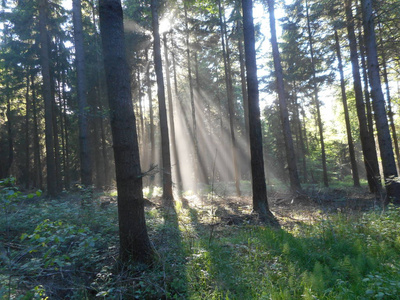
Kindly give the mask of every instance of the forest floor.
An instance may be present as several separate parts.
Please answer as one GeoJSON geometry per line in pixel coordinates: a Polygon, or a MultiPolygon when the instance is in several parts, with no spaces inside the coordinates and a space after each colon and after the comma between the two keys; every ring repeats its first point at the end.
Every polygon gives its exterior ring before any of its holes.
{"type": "MultiPolygon", "coordinates": [[[[377,208],[381,207],[381,201],[368,191],[366,187],[360,188],[349,187],[335,188],[321,188],[311,187],[296,195],[281,191],[276,191],[272,188],[268,193],[268,201],[270,209],[283,228],[291,228],[297,224],[302,223],[312,224],[316,221],[337,213],[346,213],[357,214],[377,208]]],[[[203,214],[211,214],[214,219],[212,220],[206,218],[205,223],[215,222],[214,226],[235,225],[248,224],[258,222],[256,216],[252,215],[252,197],[248,195],[239,196],[226,195],[226,193],[208,193],[208,195],[200,197],[196,196],[184,196],[178,200],[179,204],[186,209],[195,209],[203,214]]],[[[160,196],[155,196],[146,204],[149,206],[161,207],[162,203],[160,196]]]]}
{"type": "Polygon", "coordinates": [[[366,188],[325,188],[311,187],[295,197],[270,186],[268,198],[271,210],[281,225],[281,229],[274,229],[263,225],[252,212],[251,196],[234,197],[225,191],[216,187],[201,197],[188,194],[177,200],[174,211],[164,211],[160,198],[154,190],[153,197],[146,201],[146,212],[149,235],[158,254],[158,259],[153,266],[129,266],[117,271],[115,267],[118,255],[118,227],[115,191],[95,192],[89,189],[65,193],[55,200],[17,192],[10,197],[9,189],[2,189],[0,229],[0,299],[155,299],[400,299],[400,209],[390,205],[384,212],[366,188]]]}

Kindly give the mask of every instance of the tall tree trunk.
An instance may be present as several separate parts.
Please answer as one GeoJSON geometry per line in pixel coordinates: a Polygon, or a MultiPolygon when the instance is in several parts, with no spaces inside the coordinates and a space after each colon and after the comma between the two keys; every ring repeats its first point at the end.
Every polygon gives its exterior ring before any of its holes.
{"type": "MultiPolygon", "coordinates": [[[[146,141],[146,132],[144,122],[143,108],[141,88],[142,83],[140,74],[141,74],[140,66],[137,71],[137,75],[138,95],[138,102],[140,118],[141,135],[139,139],[141,142],[141,153],[143,153],[146,141]]],[[[139,56],[137,56],[137,60],[139,61],[139,56]]]]}
{"type": "Polygon", "coordinates": [[[383,93],[381,87],[377,54],[377,50],[374,26],[374,22],[372,12],[372,0],[362,0],[363,25],[364,29],[368,68],[368,73],[370,81],[372,102],[377,130],[381,157],[387,194],[386,204],[392,200],[395,204],[400,204],[400,183],[393,179],[398,176],[394,156],[389,128],[387,119],[383,93]]]}
{"type": "Polygon", "coordinates": [[[243,17],[244,39],[247,80],[249,107],[249,120],[250,140],[251,158],[252,180],[253,202],[253,209],[260,215],[261,219],[272,224],[277,224],[276,220],[270,211],[268,205],[264,166],[262,138],[260,112],[256,57],[255,44],[255,39],[252,6],[252,0],[242,0],[243,17]]]}
{"type": "Polygon", "coordinates": [[[164,33],[163,39],[164,47],[165,66],[166,72],[167,88],[168,102],[169,122],[170,126],[169,126],[171,134],[171,143],[176,172],[177,188],[179,195],[182,191],[182,178],[179,161],[179,157],[177,148],[175,131],[174,114],[173,102],[172,91],[170,73],[170,65],[169,61],[168,52],[167,33],[164,33]]]}
{"type": "Polygon", "coordinates": [[[32,96],[33,118],[33,141],[34,163],[35,174],[34,179],[34,187],[38,187],[39,189],[43,189],[42,167],[40,154],[41,150],[40,151],[39,134],[37,112],[37,107],[36,90],[34,76],[33,71],[31,74],[31,86],[32,96]]]}
{"type": "MultiPolygon", "coordinates": [[[[149,119],[150,135],[150,162],[149,160],[150,167],[155,164],[155,142],[154,121],[153,105],[152,100],[152,86],[150,76],[150,63],[148,55],[148,50],[147,48],[145,54],[147,65],[146,71],[147,89],[148,93],[149,111],[149,119]]],[[[154,180],[154,175],[151,171],[150,180],[150,186],[151,190],[153,188],[154,180]]]]}
{"type": "Polygon", "coordinates": [[[359,187],[360,185],[358,170],[355,154],[354,145],[351,130],[350,120],[347,102],[347,98],[346,94],[345,83],[341,53],[338,34],[335,28],[335,37],[336,51],[338,62],[338,67],[340,75],[340,81],[342,97],[343,107],[344,111],[346,128],[347,136],[351,166],[354,186],[359,187]]]}
{"type": "Polygon", "coordinates": [[[118,199],[119,234],[120,238],[120,261],[125,264],[135,261],[148,263],[153,260],[154,252],[147,233],[144,210],[144,203],[142,189],[142,179],[140,165],[139,151],[137,141],[136,124],[131,95],[130,74],[125,52],[125,47],[123,21],[123,14],[120,0],[99,0],[100,24],[109,101],[115,163],[118,199]]]}
{"type": "MultiPolygon", "coordinates": [[[[364,157],[364,160],[370,192],[375,193],[378,197],[381,192],[381,188],[379,168],[375,143],[373,136],[373,132],[368,127],[369,123],[372,127],[372,122],[367,123],[367,120],[363,98],[362,86],[358,58],[356,38],[354,28],[354,22],[352,12],[352,0],[346,0],[345,4],[347,27],[348,37],[350,49],[350,58],[352,66],[353,79],[357,113],[359,122],[361,143],[364,157]]],[[[368,89],[366,89],[366,93],[368,94],[368,89]]]]}
{"type": "MultiPolygon", "coordinates": [[[[367,119],[368,129],[370,136],[371,139],[374,139],[374,126],[372,108],[370,97],[369,88],[368,76],[367,71],[365,44],[363,35],[362,30],[362,21],[361,19],[358,23],[358,40],[360,53],[362,73],[363,73],[364,96],[365,100],[365,104],[367,112],[367,119]]],[[[361,14],[361,9],[357,12],[360,16],[361,14]]]]}
{"type": "Polygon", "coordinates": [[[398,142],[397,134],[393,116],[394,114],[392,110],[392,104],[390,92],[388,76],[386,59],[385,48],[382,38],[383,34],[380,22],[379,24],[380,38],[380,43],[382,51],[381,52],[383,72],[383,76],[385,84],[386,92],[386,98],[388,109],[387,113],[388,113],[390,127],[392,135],[397,162],[396,166],[398,171],[400,170],[400,152],[398,142]]]}
{"type": "Polygon", "coordinates": [[[53,125],[54,145],[54,155],[55,161],[56,177],[56,183],[57,193],[61,193],[63,185],[61,171],[62,167],[61,164],[60,145],[59,141],[58,116],[58,109],[57,104],[55,100],[55,88],[54,73],[50,71],[51,85],[51,90],[53,103],[52,104],[52,121],[53,125]]]}
{"type": "Polygon", "coordinates": [[[286,157],[288,165],[289,172],[290,186],[292,192],[296,193],[301,191],[301,187],[300,182],[298,175],[295,153],[289,119],[289,115],[287,105],[284,87],[283,73],[277,40],[276,33],[274,9],[274,0],[268,0],[271,34],[271,41],[273,54],[275,73],[279,100],[280,116],[282,125],[282,129],[285,143],[286,157]]]}
{"type": "Polygon", "coordinates": [[[318,94],[318,87],[316,77],[315,61],[314,54],[313,44],[313,40],[311,32],[311,28],[309,14],[309,10],[308,1],[306,0],[306,5],[307,25],[308,35],[310,50],[312,69],[314,95],[315,106],[317,111],[317,122],[319,131],[319,135],[321,147],[321,154],[323,173],[323,181],[325,186],[327,187],[329,186],[328,177],[325,146],[323,131],[323,126],[321,117],[319,97],[318,94]]]}
{"type": "Polygon", "coordinates": [[[64,185],[67,190],[69,189],[70,185],[70,161],[69,140],[69,136],[68,129],[69,129],[67,113],[67,105],[66,84],[66,80],[65,75],[66,71],[63,71],[61,75],[62,89],[62,117],[64,125],[65,150],[65,178],[64,185]]]}
{"type": "Polygon", "coordinates": [[[245,62],[243,44],[243,26],[241,20],[241,13],[238,22],[239,37],[238,42],[240,68],[241,88],[243,100],[244,119],[245,127],[245,135],[244,133],[246,144],[245,152],[246,162],[246,169],[241,174],[248,174],[249,169],[248,168],[250,165],[250,161],[246,158],[250,158],[250,152],[249,144],[250,146],[249,137],[249,122],[248,99],[246,77],[245,62]]]}
{"type": "MultiPolygon", "coordinates": [[[[199,149],[201,144],[198,139],[197,135],[197,131],[196,133],[196,140],[197,142],[196,155],[198,158],[199,165],[198,166],[199,176],[199,181],[205,185],[209,185],[208,174],[207,169],[207,165],[203,155],[200,154],[200,149],[199,149]]],[[[197,51],[194,51],[194,60],[196,79],[196,96],[195,100],[198,104],[201,100],[201,88],[199,70],[198,65],[198,56],[197,51]]],[[[204,138],[201,131],[200,132],[200,140],[202,137],[204,138]]]]}
{"type": "Polygon", "coordinates": [[[235,178],[235,182],[236,192],[237,196],[241,196],[240,185],[240,179],[238,166],[237,153],[237,145],[235,133],[235,114],[233,88],[231,72],[229,53],[227,38],[226,26],[225,21],[222,15],[223,11],[222,12],[221,0],[218,0],[219,17],[221,34],[221,40],[223,55],[225,75],[225,79],[227,95],[228,104],[229,124],[231,141],[232,149],[232,158],[234,170],[235,178]]]}
{"type": "Polygon", "coordinates": [[[159,31],[158,10],[158,0],[151,0],[152,22],[154,42],[154,59],[158,90],[159,116],[160,120],[161,136],[162,171],[163,195],[163,202],[165,206],[173,206],[173,198],[172,181],[171,166],[168,125],[164,83],[162,66],[161,49],[161,44],[159,31]]]}
{"type": "Polygon", "coordinates": [[[26,75],[26,94],[25,96],[26,104],[25,129],[25,170],[26,174],[25,179],[25,188],[29,190],[30,184],[30,143],[29,139],[30,133],[29,129],[30,109],[30,102],[29,95],[30,91],[29,70],[28,68],[28,71],[26,75]]]}
{"type": "Polygon", "coordinates": [[[243,105],[244,111],[246,139],[247,143],[249,143],[249,124],[248,103],[248,98],[247,91],[245,63],[244,53],[243,46],[243,26],[241,21],[239,19],[238,23],[238,27],[240,30],[240,36],[238,40],[239,59],[240,63],[240,69],[241,87],[243,98],[243,105]]]}
{"type": "Polygon", "coordinates": [[[39,16],[40,38],[40,53],[43,82],[43,95],[45,106],[45,129],[46,151],[47,177],[47,192],[49,196],[56,196],[57,192],[56,170],[54,154],[53,118],[53,105],[54,99],[52,99],[51,85],[50,72],[49,57],[47,23],[47,13],[48,5],[47,0],[39,0],[39,16]]]}
{"type": "Polygon", "coordinates": [[[302,108],[301,103],[298,102],[297,87],[296,81],[294,79],[293,83],[293,87],[294,107],[295,107],[294,112],[294,120],[295,128],[297,128],[297,135],[298,137],[297,140],[299,157],[301,152],[301,155],[303,181],[306,182],[308,181],[307,167],[307,163],[306,159],[307,153],[305,144],[304,139],[305,134],[303,131],[303,125],[300,116],[300,111],[302,108]]]}
{"type": "Polygon", "coordinates": [[[8,81],[6,85],[7,108],[6,112],[7,120],[7,129],[8,149],[8,154],[7,165],[5,169],[5,174],[6,176],[10,176],[10,171],[14,158],[14,142],[12,128],[13,126],[11,108],[11,98],[9,94],[10,93],[8,83],[8,81]]]}
{"type": "Polygon", "coordinates": [[[67,172],[66,161],[66,153],[65,132],[65,127],[63,109],[63,100],[62,85],[61,74],[57,73],[57,89],[59,102],[59,106],[58,110],[60,123],[61,144],[62,152],[62,162],[63,168],[62,173],[64,176],[64,181],[63,179],[64,186],[67,190],[70,187],[66,185],[66,176],[67,172]]]}
{"type": "Polygon", "coordinates": [[[192,72],[191,62],[190,47],[190,33],[188,23],[187,6],[185,1],[184,4],[185,22],[186,44],[186,49],[188,68],[188,76],[189,84],[190,98],[192,118],[192,134],[194,146],[194,163],[193,161],[194,167],[194,190],[197,194],[197,185],[199,181],[199,165],[198,148],[197,133],[196,110],[195,112],[194,95],[193,83],[192,72]]]}
{"type": "Polygon", "coordinates": [[[88,132],[88,116],[87,118],[88,107],[86,85],[85,62],[83,31],[81,5],[81,0],[73,0],[73,18],[74,28],[75,50],[75,59],[77,74],[77,89],[78,97],[79,115],[78,119],[79,127],[80,161],[81,163],[81,181],[83,185],[88,186],[92,185],[92,166],[89,147],[90,147],[88,132]]]}
{"type": "MultiPolygon", "coordinates": [[[[102,96],[106,94],[106,92],[101,81],[101,60],[100,56],[98,52],[96,52],[96,72],[97,90],[96,88],[97,95],[97,99],[96,104],[100,113],[99,117],[99,121],[101,138],[101,149],[103,166],[103,180],[102,185],[104,186],[109,185],[110,180],[109,171],[109,164],[107,150],[107,144],[104,125],[103,109],[102,96]]],[[[95,33],[95,37],[96,47],[100,47],[98,40],[98,37],[95,6],[95,0],[93,0],[91,4],[92,4],[92,22],[94,29],[95,33]]]]}

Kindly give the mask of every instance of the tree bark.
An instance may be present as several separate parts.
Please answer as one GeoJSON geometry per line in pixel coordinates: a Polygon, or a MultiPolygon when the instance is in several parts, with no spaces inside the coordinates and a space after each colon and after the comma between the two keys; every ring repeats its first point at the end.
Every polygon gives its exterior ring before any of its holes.
{"type": "Polygon", "coordinates": [[[368,127],[367,119],[365,109],[365,105],[363,99],[363,94],[358,58],[356,37],[354,30],[354,23],[352,12],[352,0],[346,0],[345,4],[347,27],[348,37],[350,49],[350,58],[352,66],[353,81],[357,112],[359,123],[361,143],[364,157],[364,160],[370,192],[375,193],[378,197],[381,192],[381,188],[379,168],[375,143],[372,133],[368,127]]]}
{"type": "Polygon", "coordinates": [[[47,13],[48,5],[47,0],[39,0],[39,17],[40,39],[40,54],[43,82],[43,97],[45,105],[45,129],[46,151],[47,179],[47,194],[52,197],[56,196],[57,192],[56,170],[54,154],[53,118],[53,105],[54,99],[52,99],[51,85],[50,72],[49,57],[47,23],[47,13]]]}
{"type": "Polygon", "coordinates": [[[85,61],[82,18],[81,5],[81,0],[73,0],[73,18],[74,28],[75,50],[75,59],[77,74],[77,89],[78,97],[79,115],[78,119],[79,127],[80,161],[81,163],[81,181],[83,185],[88,186],[92,185],[92,165],[89,148],[90,146],[88,132],[88,109],[86,84],[85,61]]]}
{"type": "Polygon", "coordinates": [[[281,120],[283,134],[285,143],[286,157],[288,165],[290,184],[291,192],[296,193],[301,192],[301,188],[296,162],[295,152],[293,142],[292,134],[290,126],[288,109],[287,104],[284,87],[283,72],[282,68],[280,55],[277,42],[275,22],[274,7],[275,0],[268,0],[269,14],[270,20],[271,40],[273,55],[274,65],[279,101],[280,116],[281,120]]]}
{"type": "Polygon", "coordinates": [[[350,49],[350,59],[352,66],[354,89],[356,101],[357,113],[360,130],[361,146],[363,151],[365,168],[367,173],[367,177],[369,188],[371,193],[375,193],[378,197],[381,192],[381,188],[379,168],[375,144],[375,141],[372,134],[368,128],[367,118],[365,112],[365,105],[363,100],[363,96],[357,50],[357,43],[354,31],[354,22],[351,8],[352,0],[346,0],[345,4],[347,27],[347,31],[350,49]]]}
{"type": "MultiPolygon", "coordinates": [[[[96,91],[97,93],[97,100],[98,110],[100,114],[99,119],[100,130],[101,138],[101,149],[103,166],[103,179],[102,186],[109,185],[110,181],[109,170],[109,164],[108,160],[109,160],[107,152],[107,143],[106,139],[103,113],[103,108],[102,97],[106,92],[101,81],[101,60],[100,56],[98,52],[96,52],[96,65],[97,87],[96,91]]],[[[92,21],[95,33],[95,37],[96,47],[100,47],[98,40],[98,35],[96,22],[95,0],[93,0],[91,4],[92,4],[92,21]]]]}
{"type": "Polygon", "coordinates": [[[387,198],[385,201],[386,205],[390,200],[397,204],[400,204],[400,183],[395,180],[398,175],[397,173],[392,144],[388,123],[379,72],[379,68],[377,56],[377,48],[372,11],[372,0],[361,0],[362,7],[363,23],[367,57],[369,81],[371,88],[371,96],[377,130],[384,175],[385,184],[387,193],[387,198]]]}
{"type": "Polygon", "coordinates": [[[251,160],[252,180],[253,202],[253,208],[255,212],[257,212],[262,220],[276,225],[277,221],[270,211],[268,205],[264,166],[262,139],[259,98],[256,57],[255,44],[255,39],[252,6],[252,0],[242,0],[244,39],[246,66],[248,92],[249,108],[249,124],[250,142],[251,160]]]}
{"type": "Polygon", "coordinates": [[[338,62],[338,68],[340,76],[340,81],[342,98],[345,120],[347,136],[349,151],[351,166],[352,171],[353,183],[355,187],[359,187],[360,185],[358,170],[355,154],[354,145],[352,136],[351,131],[350,120],[347,102],[347,98],[345,85],[345,81],[344,77],[342,60],[339,39],[338,34],[335,28],[335,39],[336,51],[338,62]]]}
{"type": "Polygon", "coordinates": [[[379,23],[380,36],[381,54],[383,71],[383,75],[386,91],[386,98],[388,109],[387,113],[389,118],[389,122],[392,135],[393,141],[396,157],[396,165],[398,172],[400,169],[400,152],[398,142],[397,134],[393,116],[394,114],[392,108],[392,101],[390,93],[389,83],[388,76],[386,59],[385,48],[382,37],[383,34],[381,24],[379,23]]]}
{"type": "Polygon", "coordinates": [[[43,189],[43,183],[42,168],[41,159],[40,152],[41,154],[39,139],[39,127],[37,115],[37,105],[36,92],[35,81],[33,73],[31,73],[31,86],[32,96],[33,118],[33,141],[34,163],[35,172],[34,181],[34,186],[40,188],[38,189],[43,189]]]}
{"type": "MultiPolygon", "coordinates": [[[[25,96],[26,104],[25,129],[25,170],[26,174],[25,179],[25,188],[29,190],[30,184],[30,142],[29,138],[30,134],[29,128],[30,110],[30,100],[29,98],[30,88],[29,73],[27,73],[26,76],[26,94],[25,96]]],[[[29,68],[28,71],[29,72],[29,68]]]]}
{"type": "Polygon", "coordinates": [[[152,22],[154,42],[154,59],[158,90],[159,116],[160,120],[161,136],[162,171],[163,195],[163,204],[169,207],[173,207],[173,198],[172,181],[171,166],[168,125],[166,104],[165,95],[165,89],[163,76],[161,52],[161,44],[159,31],[158,10],[158,0],[151,0],[152,22]]]}
{"type": "Polygon", "coordinates": [[[115,163],[118,200],[119,233],[120,239],[120,261],[126,264],[132,261],[149,263],[153,260],[154,252],[147,233],[144,210],[144,203],[142,189],[142,178],[137,140],[136,124],[132,100],[130,82],[130,74],[126,58],[123,22],[123,14],[120,0],[100,0],[99,4],[100,24],[107,84],[115,163]]]}

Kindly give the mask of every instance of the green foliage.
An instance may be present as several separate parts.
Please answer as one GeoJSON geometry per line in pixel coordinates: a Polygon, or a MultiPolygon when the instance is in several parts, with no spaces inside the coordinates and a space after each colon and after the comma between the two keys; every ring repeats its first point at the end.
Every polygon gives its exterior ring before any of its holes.
{"type": "MultiPolygon", "coordinates": [[[[68,194],[62,198],[53,200],[36,197],[30,198],[20,193],[15,197],[13,213],[9,214],[8,239],[3,239],[8,228],[4,222],[0,222],[1,255],[0,274],[0,298],[43,299],[50,298],[90,299],[96,297],[107,299],[123,298],[138,299],[371,299],[395,299],[400,292],[400,239],[398,235],[400,228],[400,208],[390,205],[385,211],[377,210],[357,214],[336,212],[312,223],[294,223],[286,229],[276,230],[245,220],[237,225],[224,225],[220,212],[224,207],[210,207],[204,204],[200,207],[180,204],[176,211],[166,211],[154,206],[147,209],[147,222],[151,238],[158,252],[157,262],[150,268],[142,265],[116,265],[118,240],[117,215],[115,201],[103,207],[104,196],[90,193],[92,199],[83,207],[81,203],[87,192],[68,194]]],[[[13,186],[13,179],[2,180],[2,200],[16,193],[8,192],[13,186]]]]}

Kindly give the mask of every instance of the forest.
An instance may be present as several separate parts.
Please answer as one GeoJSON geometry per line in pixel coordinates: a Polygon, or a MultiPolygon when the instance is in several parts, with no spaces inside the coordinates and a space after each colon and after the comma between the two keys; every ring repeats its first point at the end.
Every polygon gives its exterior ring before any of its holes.
{"type": "Polygon", "coordinates": [[[400,2],[396,0],[149,0],[2,0],[0,8],[0,299],[371,299],[400,299],[400,152],[398,139],[400,98],[400,2]]]}

